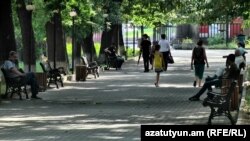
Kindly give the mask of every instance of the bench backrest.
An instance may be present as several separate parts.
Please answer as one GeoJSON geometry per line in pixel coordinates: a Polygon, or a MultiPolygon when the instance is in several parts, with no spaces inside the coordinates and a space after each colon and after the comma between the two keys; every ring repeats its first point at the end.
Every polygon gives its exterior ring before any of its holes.
{"type": "Polygon", "coordinates": [[[4,76],[5,81],[7,81],[7,79],[8,79],[6,70],[3,68],[1,68],[1,70],[4,76]]]}
{"type": "Polygon", "coordinates": [[[12,84],[14,79],[16,78],[12,78],[8,77],[8,76],[7,72],[8,74],[7,70],[6,70],[3,68],[1,68],[1,70],[4,76],[5,82],[7,85],[12,84]]]}
{"type": "Polygon", "coordinates": [[[44,64],[45,63],[40,62],[40,65],[44,73],[47,73],[48,72],[48,68],[47,70],[44,64]]]}
{"type": "Polygon", "coordinates": [[[84,65],[88,66],[88,64],[89,66],[88,61],[86,56],[81,56],[81,61],[82,59],[83,65],[84,65]]]}

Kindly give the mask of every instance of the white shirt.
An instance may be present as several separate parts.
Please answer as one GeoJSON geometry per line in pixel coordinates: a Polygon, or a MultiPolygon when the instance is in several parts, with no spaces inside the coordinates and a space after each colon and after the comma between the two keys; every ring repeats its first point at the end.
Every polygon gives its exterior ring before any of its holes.
{"type": "Polygon", "coordinates": [[[9,60],[6,60],[2,66],[7,72],[7,77],[14,78],[12,77],[17,77],[18,75],[10,71],[12,68],[16,68],[16,64],[9,60]]]}
{"type": "Polygon", "coordinates": [[[160,50],[158,51],[162,52],[165,52],[170,51],[170,45],[168,41],[166,40],[161,39],[158,44],[160,45],[160,50]]]}
{"type": "Polygon", "coordinates": [[[238,69],[239,67],[239,65],[244,62],[246,61],[244,60],[243,56],[236,56],[235,59],[235,63],[237,66],[238,69]]]}

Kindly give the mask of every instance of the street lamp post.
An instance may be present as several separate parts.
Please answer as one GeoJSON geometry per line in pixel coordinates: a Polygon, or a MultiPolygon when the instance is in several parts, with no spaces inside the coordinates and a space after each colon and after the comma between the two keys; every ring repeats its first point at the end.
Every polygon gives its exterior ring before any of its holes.
{"type": "Polygon", "coordinates": [[[31,57],[32,43],[32,11],[35,10],[35,6],[30,2],[26,5],[26,9],[28,12],[28,17],[29,15],[31,20],[30,21],[29,36],[29,49],[28,53],[29,57],[28,64],[28,70],[30,73],[31,69],[31,62],[32,58],[31,57]]]}
{"type": "Polygon", "coordinates": [[[54,19],[54,23],[53,27],[54,25],[53,29],[54,27],[53,34],[54,43],[53,48],[54,46],[53,51],[53,60],[54,68],[56,68],[56,15],[59,11],[58,10],[54,10],[53,13],[54,14],[53,17],[54,15],[53,21],[54,19]]]}
{"type": "Polygon", "coordinates": [[[75,35],[74,37],[75,29],[75,18],[77,15],[76,11],[73,9],[70,13],[71,18],[72,16],[72,27],[73,25],[72,32],[72,74],[74,74],[74,63],[75,49],[75,35]]]}
{"type": "MultiPolygon", "coordinates": [[[[90,59],[91,63],[93,60],[93,48],[92,47],[94,46],[91,45],[90,59]]],[[[93,36],[93,28],[92,24],[93,20],[93,17],[91,15],[90,19],[91,23],[91,33],[93,36]]]]}

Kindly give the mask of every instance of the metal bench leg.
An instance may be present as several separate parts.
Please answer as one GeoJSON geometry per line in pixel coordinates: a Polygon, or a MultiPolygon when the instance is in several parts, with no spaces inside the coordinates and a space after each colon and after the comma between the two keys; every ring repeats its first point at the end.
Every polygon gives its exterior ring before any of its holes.
{"type": "Polygon", "coordinates": [[[215,109],[212,107],[210,107],[211,110],[209,118],[207,124],[210,125],[212,124],[212,120],[215,112],[215,109]]]}
{"type": "Polygon", "coordinates": [[[26,96],[26,99],[29,99],[28,92],[27,94],[26,85],[24,88],[24,92],[26,96]]]}
{"type": "Polygon", "coordinates": [[[231,114],[229,110],[227,110],[225,114],[226,114],[226,115],[229,119],[232,125],[235,125],[236,123],[231,114]]]}

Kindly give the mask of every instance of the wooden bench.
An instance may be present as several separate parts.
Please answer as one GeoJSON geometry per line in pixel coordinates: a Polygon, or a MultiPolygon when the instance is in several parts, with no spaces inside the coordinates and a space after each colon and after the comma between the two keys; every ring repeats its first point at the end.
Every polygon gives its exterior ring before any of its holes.
{"type": "MultiPolygon", "coordinates": [[[[232,96],[234,92],[237,83],[238,82],[234,81],[230,83],[230,87],[227,87],[227,92],[226,94],[222,93],[208,92],[206,97],[203,102],[203,106],[209,106],[211,110],[208,120],[208,124],[211,125],[212,123],[212,119],[217,116],[221,116],[223,115],[227,117],[228,117],[231,122],[231,123],[233,126],[236,122],[233,118],[230,112],[231,112],[231,104],[232,96]]],[[[226,87],[225,88],[226,90],[226,87]]]]}
{"type": "Polygon", "coordinates": [[[3,73],[6,85],[6,89],[5,94],[3,97],[3,98],[7,98],[9,93],[10,95],[11,93],[10,98],[12,98],[14,93],[17,93],[19,95],[19,99],[22,100],[22,96],[21,93],[25,93],[26,97],[26,99],[30,99],[29,98],[26,87],[26,81],[25,77],[19,76],[12,78],[8,77],[7,73],[9,73],[3,68],[1,68],[2,73],[3,73]]]}
{"type": "Polygon", "coordinates": [[[59,89],[57,82],[61,83],[62,88],[63,87],[63,83],[61,74],[63,73],[64,75],[65,73],[64,71],[60,71],[60,69],[53,69],[51,68],[49,63],[48,62],[47,67],[45,67],[45,63],[44,65],[41,61],[40,64],[40,65],[43,71],[46,75],[48,79],[47,86],[50,87],[50,84],[55,84],[58,90],[58,87],[59,89]]]}
{"type": "MultiPolygon", "coordinates": [[[[232,97],[231,98],[231,109],[232,111],[237,110],[239,109],[241,94],[243,87],[243,74],[241,74],[241,72],[245,67],[245,63],[241,63],[239,67],[238,74],[237,78],[239,79],[236,80],[238,85],[236,85],[233,91],[232,97]]],[[[228,91],[228,86],[229,88],[231,84],[231,80],[227,79],[222,79],[221,92],[222,94],[226,94],[228,91]]]]}
{"type": "Polygon", "coordinates": [[[82,64],[86,66],[87,72],[86,76],[87,78],[88,74],[90,74],[94,75],[95,78],[99,77],[99,67],[96,61],[89,63],[88,62],[87,58],[84,56],[81,57],[82,63],[82,64]]]}

